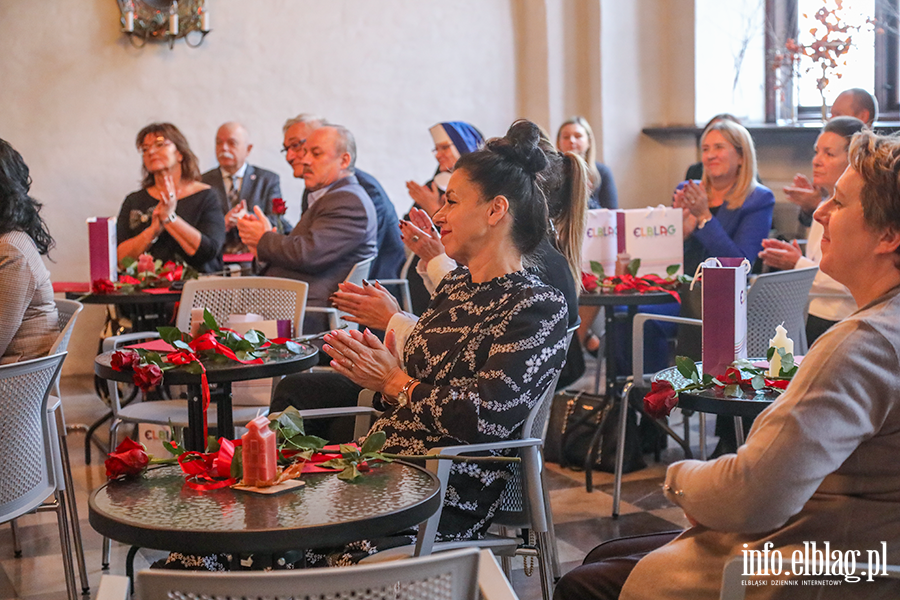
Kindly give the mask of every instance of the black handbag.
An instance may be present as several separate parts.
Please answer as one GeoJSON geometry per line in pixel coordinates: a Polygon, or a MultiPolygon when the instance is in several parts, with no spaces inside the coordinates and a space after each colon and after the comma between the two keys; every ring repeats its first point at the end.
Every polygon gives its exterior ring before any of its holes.
{"type": "MultiPolygon", "coordinates": [[[[620,403],[609,403],[605,397],[586,393],[573,394],[564,391],[555,397],[551,409],[544,455],[547,462],[553,462],[579,471],[584,468],[591,448],[591,444],[600,428],[597,458],[593,465],[594,469],[606,472],[614,472],[618,440],[620,403]]],[[[642,453],[635,410],[629,408],[626,435],[624,473],[646,468],[642,453]]]]}

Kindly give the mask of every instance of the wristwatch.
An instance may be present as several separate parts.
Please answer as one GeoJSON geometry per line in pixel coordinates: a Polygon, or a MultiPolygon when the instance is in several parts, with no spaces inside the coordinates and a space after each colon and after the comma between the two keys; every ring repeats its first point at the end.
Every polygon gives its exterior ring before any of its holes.
{"type": "Polygon", "coordinates": [[[403,408],[409,406],[411,403],[410,391],[415,384],[419,383],[419,380],[411,377],[398,394],[396,405],[399,408],[403,408]]]}
{"type": "Polygon", "coordinates": [[[161,220],[161,223],[164,225],[174,222],[177,218],[177,214],[173,212],[168,214],[166,218],[161,220]]]}

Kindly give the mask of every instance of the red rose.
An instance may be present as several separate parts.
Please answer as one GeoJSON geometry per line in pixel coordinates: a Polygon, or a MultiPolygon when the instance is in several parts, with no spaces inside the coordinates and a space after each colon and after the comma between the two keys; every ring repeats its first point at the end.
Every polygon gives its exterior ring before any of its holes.
{"type": "Polygon", "coordinates": [[[139,364],[140,360],[139,353],[128,351],[116,351],[111,355],[110,365],[113,370],[118,371],[128,368],[134,368],[139,364]]]}
{"type": "Polygon", "coordinates": [[[672,384],[667,381],[653,381],[651,390],[644,398],[644,409],[652,418],[659,419],[668,416],[673,408],[677,405],[678,399],[677,394],[672,384]]]}
{"type": "Polygon", "coordinates": [[[137,273],[148,272],[155,273],[155,263],[154,259],[151,255],[147,254],[142,254],[138,257],[137,266],[137,273]]]}
{"type": "Polygon", "coordinates": [[[132,285],[140,285],[141,281],[131,276],[127,275],[121,275],[119,278],[119,282],[123,284],[132,285]]]}
{"type": "Polygon", "coordinates": [[[163,376],[162,370],[156,364],[147,364],[149,365],[135,366],[133,380],[136,386],[145,391],[160,384],[162,380],[163,376]]]}
{"type": "Polygon", "coordinates": [[[582,274],[582,286],[585,291],[589,293],[596,291],[599,286],[599,278],[596,274],[584,272],[582,274]]]}
{"type": "Polygon", "coordinates": [[[272,213],[278,215],[282,215],[286,213],[286,205],[285,201],[281,198],[272,198],[272,213]]]}
{"type": "Polygon", "coordinates": [[[105,462],[107,478],[112,479],[122,476],[133,476],[140,475],[147,467],[149,463],[149,458],[143,446],[127,437],[113,452],[109,454],[105,462]]]}
{"type": "Polygon", "coordinates": [[[106,294],[111,293],[115,291],[115,285],[110,280],[106,279],[97,279],[92,282],[92,293],[97,294],[106,294]]]}

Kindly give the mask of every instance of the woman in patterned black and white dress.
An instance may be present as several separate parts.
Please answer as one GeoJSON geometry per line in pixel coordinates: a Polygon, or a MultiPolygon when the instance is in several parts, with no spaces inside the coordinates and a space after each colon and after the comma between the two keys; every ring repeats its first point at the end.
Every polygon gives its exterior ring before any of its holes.
{"type": "MultiPolygon", "coordinates": [[[[388,408],[372,428],[387,433],[386,451],[404,454],[424,454],[432,447],[505,440],[517,435],[529,412],[563,365],[566,349],[567,306],[562,294],[523,269],[523,257],[531,253],[546,236],[547,206],[535,180],[547,164],[547,158],[537,146],[539,131],[533,123],[504,138],[490,140],[483,149],[461,157],[447,188],[447,203],[435,216],[447,254],[463,265],[443,279],[400,354],[393,347],[392,331],[387,334],[384,345],[370,331],[334,332],[325,338],[332,366],[357,384],[380,392],[388,408]]],[[[454,464],[439,527],[440,539],[468,539],[482,537],[490,524],[509,475],[507,467],[454,464]]],[[[344,564],[390,546],[408,542],[408,538],[361,542],[327,556],[328,564],[344,564]]],[[[311,561],[318,564],[323,556],[310,552],[311,561]]]]}

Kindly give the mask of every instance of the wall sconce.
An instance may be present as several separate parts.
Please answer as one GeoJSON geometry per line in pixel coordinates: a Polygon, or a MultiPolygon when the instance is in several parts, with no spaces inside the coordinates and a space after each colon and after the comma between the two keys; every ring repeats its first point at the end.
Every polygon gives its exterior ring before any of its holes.
{"type": "Polygon", "coordinates": [[[209,13],[204,0],[133,0],[117,0],[121,14],[122,32],[126,34],[133,47],[142,47],[149,41],[168,42],[169,48],[173,49],[176,38],[184,38],[186,45],[193,48],[199,47],[209,32],[209,13]],[[190,42],[189,33],[197,31],[201,35],[195,43],[190,42]]]}

